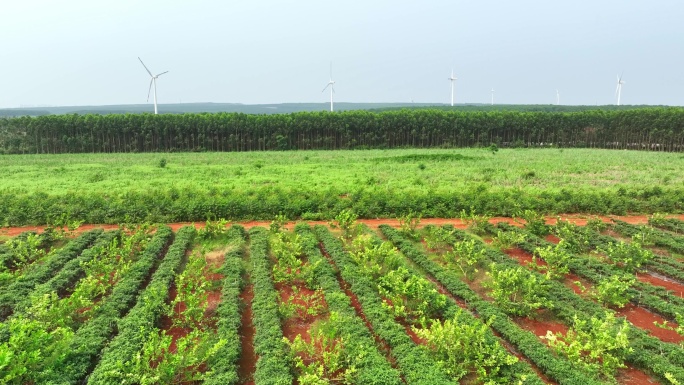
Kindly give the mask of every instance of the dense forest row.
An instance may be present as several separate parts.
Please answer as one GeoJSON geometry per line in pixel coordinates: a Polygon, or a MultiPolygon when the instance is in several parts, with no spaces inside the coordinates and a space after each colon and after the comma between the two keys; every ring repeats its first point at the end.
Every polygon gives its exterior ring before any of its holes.
{"type": "Polygon", "coordinates": [[[355,111],[334,113],[308,112],[274,115],[252,115],[237,113],[161,115],[141,114],[111,115],[57,115],[0,119],[0,154],[49,153],[167,152],[172,151],[239,151],[390,148],[441,148],[487,146],[493,143],[501,147],[580,147],[675,151],[684,150],[684,108],[648,108],[628,110],[588,110],[573,112],[471,111],[426,109],[375,112],[355,111]]]}

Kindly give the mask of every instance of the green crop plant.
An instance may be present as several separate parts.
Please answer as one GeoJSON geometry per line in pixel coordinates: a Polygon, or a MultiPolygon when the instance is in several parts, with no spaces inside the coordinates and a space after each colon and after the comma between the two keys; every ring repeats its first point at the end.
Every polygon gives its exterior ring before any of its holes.
{"type": "Polygon", "coordinates": [[[390,271],[386,274],[381,276],[378,281],[378,289],[381,296],[385,298],[383,305],[392,314],[396,317],[400,317],[406,319],[408,323],[425,327],[429,324],[430,320],[436,317],[440,311],[444,309],[447,304],[447,298],[436,290],[432,284],[425,278],[412,274],[405,267],[399,267],[398,269],[390,271]]]}
{"type": "Polygon", "coordinates": [[[599,282],[595,287],[593,295],[598,301],[607,305],[614,306],[621,308],[630,302],[634,294],[629,291],[636,281],[634,277],[630,276],[625,276],[613,275],[599,282]]]}
{"type": "Polygon", "coordinates": [[[548,340],[550,346],[559,354],[565,356],[570,360],[579,364],[588,371],[597,375],[601,374],[607,379],[612,379],[619,368],[625,368],[624,360],[633,350],[629,345],[629,327],[626,320],[617,320],[613,312],[606,312],[603,318],[592,317],[588,320],[582,320],[575,316],[573,325],[566,334],[548,332],[544,338],[548,340]]]}
{"type": "Polygon", "coordinates": [[[609,259],[628,272],[636,272],[645,264],[652,260],[655,256],[652,251],[643,248],[639,242],[635,240],[627,244],[625,241],[611,242],[604,246],[599,247],[598,251],[606,254],[609,259]]]}
{"type": "Polygon", "coordinates": [[[533,275],[522,267],[511,268],[501,267],[494,263],[490,265],[490,271],[486,273],[490,278],[482,284],[491,290],[490,294],[500,308],[507,313],[522,316],[532,316],[537,309],[552,308],[552,301],[547,297],[548,293],[547,280],[541,279],[537,276],[533,275]]]}
{"type": "Polygon", "coordinates": [[[509,249],[514,246],[521,243],[525,242],[527,236],[523,233],[504,231],[497,231],[497,235],[493,238],[492,243],[493,246],[503,250],[509,249]]]}
{"type": "Polygon", "coordinates": [[[482,234],[486,233],[486,228],[489,223],[489,219],[491,219],[491,216],[483,214],[477,214],[473,206],[472,205],[467,213],[463,208],[459,215],[460,219],[466,224],[469,230],[477,234],[482,234]]]}
{"type": "Polygon", "coordinates": [[[572,256],[569,251],[565,240],[561,240],[557,245],[552,246],[548,246],[544,248],[540,247],[535,248],[534,253],[534,258],[540,258],[546,262],[546,265],[540,266],[532,264],[533,267],[545,273],[546,277],[550,279],[563,279],[569,272],[569,264],[572,259],[572,256]]]}
{"type": "Polygon", "coordinates": [[[494,339],[489,338],[489,329],[491,322],[473,323],[464,316],[463,312],[460,308],[453,317],[442,322],[433,322],[428,329],[413,328],[417,335],[426,341],[426,346],[434,356],[440,366],[456,380],[460,380],[471,372],[475,372],[479,383],[515,383],[517,379],[504,375],[502,369],[516,363],[518,359],[509,353],[494,339]]]}
{"type": "Polygon", "coordinates": [[[445,253],[443,257],[447,264],[452,267],[457,267],[467,279],[472,281],[481,263],[485,258],[486,249],[473,239],[454,243],[452,251],[445,253]]]}

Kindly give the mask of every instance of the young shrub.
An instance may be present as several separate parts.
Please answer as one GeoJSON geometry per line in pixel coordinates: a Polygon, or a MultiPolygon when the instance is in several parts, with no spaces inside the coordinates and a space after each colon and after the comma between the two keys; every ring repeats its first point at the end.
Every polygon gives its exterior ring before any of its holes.
{"type": "Polygon", "coordinates": [[[486,274],[491,278],[482,284],[491,290],[490,294],[500,308],[507,313],[514,315],[525,316],[530,316],[537,310],[543,308],[552,308],[552,302],[548,298],[548,293],[547,280],[542,279],[526,270],[521,266],[514,268],[500,267],[494,263],[490,265],[490,271],[486,274]]]}
{"type": "Polygon", "coordinates": [[[625,368],[624,362],[627,355],[633,351],[629,346],[629,340],[628,336],[629,326],[626,320],[617,320],[612,312],[606,312],[603,319],[593,317],[588,321],[575,317],[572,328],[564,336],[560,333],[554,334],[549,330],[545,337],[548,341],[550,346],[559,354],[580,365],[597,376],[602,375],[607,379],[613,379],[618,368],[625,368]]]}
{"type": "Polygon", "coordinates": [[[550,233],[550,226],[546,224],[546,219],[543,215],[533,210],[524,210],[517,215],[525,221],[525,228],[533,234],[542,237],[550,233]]]}
{"type": "Polygon", "coordinates": [[[345,238],[350,239],[357,235],[359,231],[357,221],[358,217],[353,211],[349,209],[345,209],[340,212],[335,218],[335,222],[332,227],[336,227],[342,230],[345,238]]]}
{"type": "Polygon", "coordinates": [[[450,267],[458,267],[458,268],[468,280],[472,281],[474,279],[474,275],[479,271],[478,267],[485,258],[486,249],[473,239],[463,241],[454,243],[453,250],[444,254],[444,258],[450,267]]]}
{"type": "Polygon", "coordinates": [[[489,220],[492,216],[476,214],[474,209],[471,205],[469,213],[462,209],[460,213],[460,218],[467,226],[469,230],[476,234],[482,235],[486,233],[487,226],[489,225],[489,220]]]}
{"type": "Polygon", "coordinates": [[[411,324],[417,324],[423,327],[427,327],[428,323],[431,319],[436,317],[437,313],[445,307],[447,303],[447,297],[439,293],[427,279],[410,273],[406,268],[401,267],[388,273],[379,277],[378,288],[381,295],[388,300],[383,302],[383,306],[391,312],[394,317],[400,317],[405,319],[411,324]]]}
{"type": "Polygon", "coordinates": [[[612,242],[608,243],[605,247],[599,247],[598,251],[605,253],[611,260],[626,271],[632,273],[637,271],[643,264],[647,263],[656,256],[650,250],[644,249],[638,241],[635,240],[630,243],[620,241],[616,243],[612,242]]]}
{"type": "Polygon", "coordinates": [[[497,236],[493,239],[492,244],[493,246],[498,248],[501,250],[506,250],[511,248],[518,244],[524,243],[526,240],[526,236],[524,233],[520,233],[511,231],[497,231],[497,236]]]}
{"type": "Polygon", "coordinates": [[[622,308],[631,300],[633,296],[630,292],[630,288],[636,281],[634,277],[630,276],[624,276],[614,275],[601,281],[596,287],[594,297],[600,302],[606,305],[622,308]]]}
{"type": "Polygon", "coordinates": [[[518,361],[516,357],[508,353],[495,339],[488,338],[489,328],[492,320],[486,323],[475,322],[469,322],[463,314],[463,310],[459,309],[453,318],[445,320],[443,324],[439,322],[433,322],[429,328],[422,329],[414,328],[415,333],[427,342],[426,345],[441,367],[456,380],[461,379],[473,370],[477,374],[478,383],[515,383],[515,379],[504,377],[501,369],[514,364],[518,361]]]}
{"type": "Polygon", "coordinates": [[[559,220],[556,225],[552,230],[555,235],[560,239],[565,241],[565,248],[572,253],[580,254],[589,251],[591,248],[591,242],[590,242],[592,235],[584,228],[563,220],[559,220]]]}
{"type": "Polygon", "coordinates": [[[569,272],[569,264],[572,258],[571,254],[568,250],[566,240],[561,240],[557,245],[540,248],[539,247],[534,250],[534,260],[538,257],[545,261],[548,264],[544,266],[533,265],[534,268],[544,272],[548,279],[563,279],[569,272]]]}
{"type": "Polygon", "coordinates": [[[400,228],[400,232],[406,237],[414,240],[418,240],[418,235],[416,229],[420,222],[422,216],[418,214],[418,215],[410,211],[408,214],[400,218],[399,217],[400,228]]]}

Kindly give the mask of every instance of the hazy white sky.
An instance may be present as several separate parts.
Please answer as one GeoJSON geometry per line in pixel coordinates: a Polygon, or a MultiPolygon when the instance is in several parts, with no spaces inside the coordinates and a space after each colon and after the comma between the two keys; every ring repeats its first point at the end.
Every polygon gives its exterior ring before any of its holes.
{"type": "Polygon", "coordinates": [[[159,103],[196,102],[271,103],[328,101],[328,94],[320,92],[329,80],[329,64],[332,60],[337,102],[449,102],[449,77],[452,66],[458,79],[456,86],[456,103],[482,103],[490,101],[490,90],[494,87],[496,103],[554,104],[558,88],[562,104],[615,104],[616,73],[624,72],[623,104],[657,104],[684,105],[684,0],[587,0],[557,1],[541,0],[493,1],[404,0],[290,1],[258,0],[243,1],[105,0],[6,0],[0,6],[0,108],[27,105],[89,105],[146,103],[149,77],[136,58],[140,56],[154,73],[170,70],[158,80],[159,103]]]}

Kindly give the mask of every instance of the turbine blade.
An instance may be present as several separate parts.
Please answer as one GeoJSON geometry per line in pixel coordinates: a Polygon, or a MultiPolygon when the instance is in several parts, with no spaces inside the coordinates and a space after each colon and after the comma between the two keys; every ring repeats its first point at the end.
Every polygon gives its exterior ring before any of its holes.
{"type": "Polygon", "coordinates": [[[148,93],[147,102],[149,102],[149,99],[153,83],[154,79],[153,77],[150,82],[149,89],[148,88],[148,93]]]}
{"type": "Polygon", "coordinates": [[[616,96],[618,93],[620,88],[620,84],[618,83],[615,94],[616,96]]]}
{"type": "Polygon", "coordinates": [[[328,83],[324,88],[322,91],[323,93],[330,85],[330,83],[328,83]]]}
{"type": "Polygon", "coordinates": [[[170,71],[166,71],[161,73],[157,75],[155,76],[158,77],[169,72],[170,71]]]}
{"type": "Polygon", "coordinates": [[[139,56],[138,58],[139,60],[149,74],[150,76],[154,76],[151,72],[146,66],[142,60],[141,60],[139,56]]]}

